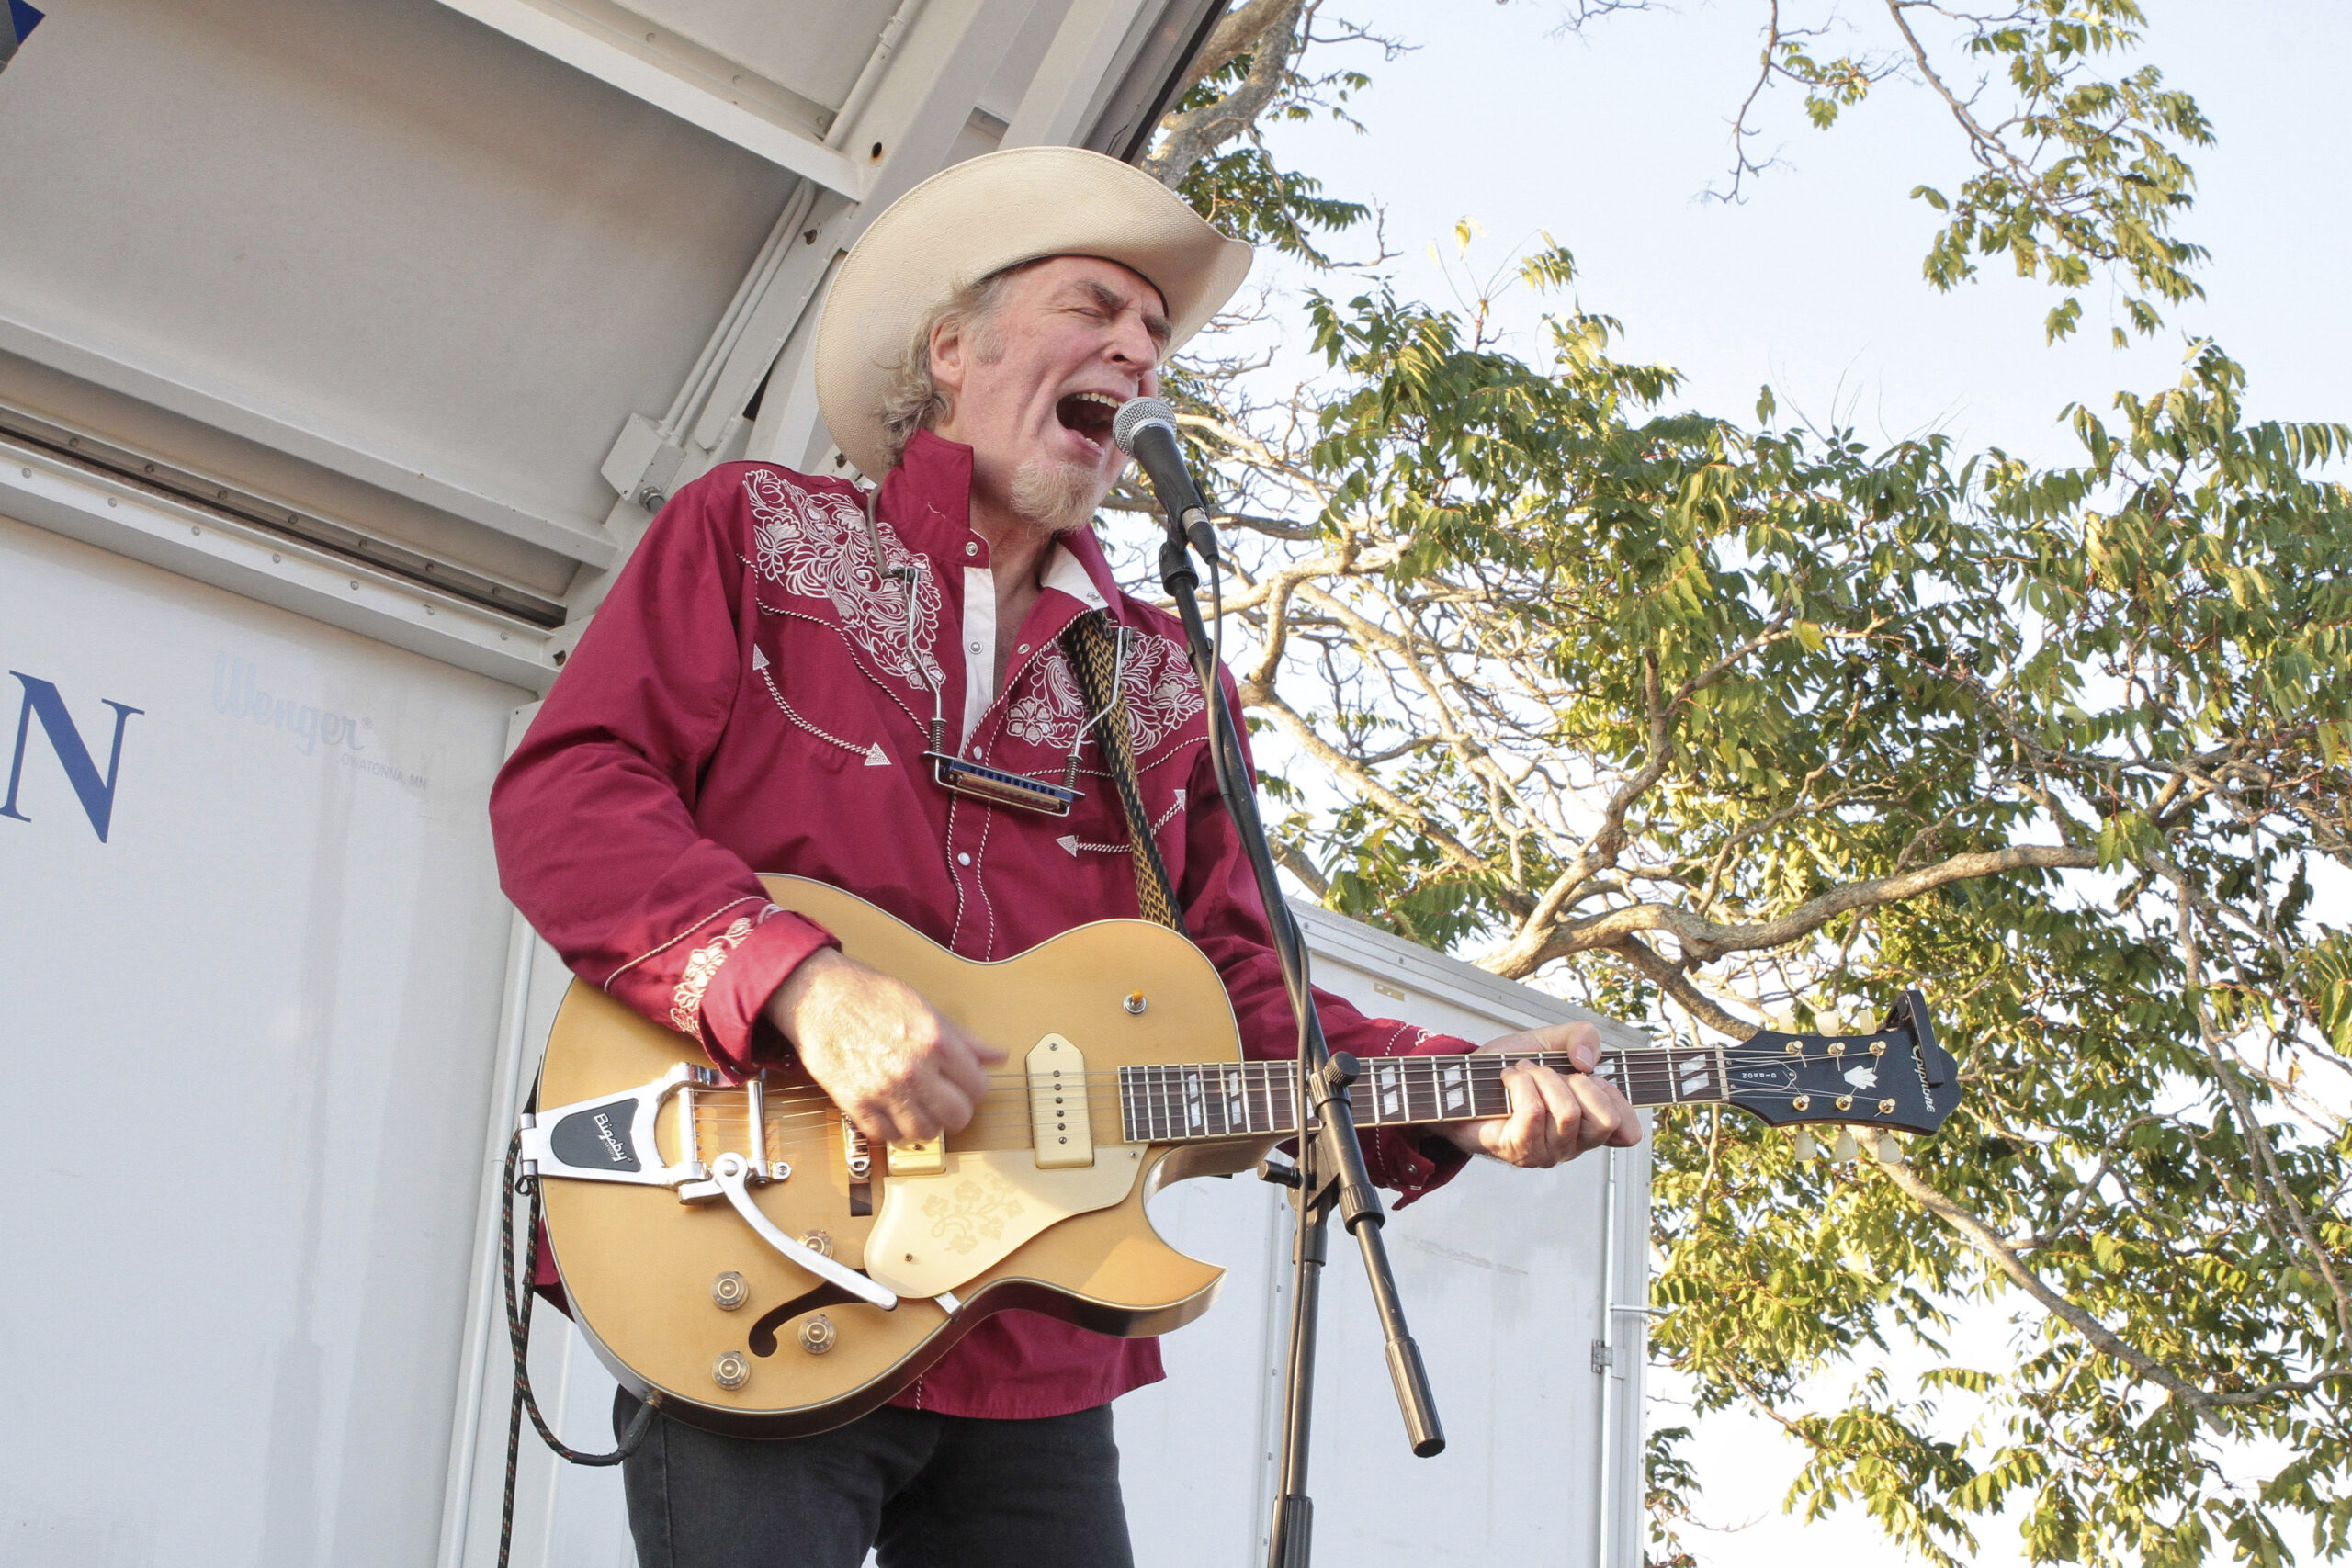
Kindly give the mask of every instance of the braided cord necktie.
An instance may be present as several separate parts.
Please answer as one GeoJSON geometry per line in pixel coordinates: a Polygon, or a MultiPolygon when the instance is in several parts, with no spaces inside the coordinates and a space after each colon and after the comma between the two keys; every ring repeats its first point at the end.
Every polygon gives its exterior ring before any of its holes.
{"type": "Polygon", "coordinates": [[[1091,716],[1103,716],[1094,730],[1121,801],[1131,840],[1139,908],[1144,918],[1183,933],[1185,929],[1141,797],[1124,692],[1119,689],[1118,637],[1102,612],[1091,612],[1072,624],[1069,636],[1074,668],[1091,716]]]}

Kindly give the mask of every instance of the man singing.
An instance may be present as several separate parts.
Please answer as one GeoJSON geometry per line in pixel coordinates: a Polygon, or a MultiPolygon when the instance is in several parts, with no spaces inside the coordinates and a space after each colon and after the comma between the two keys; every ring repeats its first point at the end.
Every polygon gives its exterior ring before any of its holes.
{"type": "MultiPolygon", "coordinates": [[[[971,159],[910,192],[871,225],[838,269],[815,344],[820,411],[836,442],[879,492],[757,462],[724,465],[678,491],[622,572],[492,794],[504,888],[575,972],[655,1021],[695,1037],[720,1069],[741,1076],[792,1056],[873,1141],[926,1138],[966,1124],[1010,1043],[972,1038],[908,986],[845,958],[824,929],[766,900],[756,873],[795,873],[860,895],[967,959],[1002,960],[1088,920],[1138,916],[1162,872],[1182,927],[1219,971],[1251,1055],[1287,1057],[1296,1038],[1259,894],[1212,774],[1205,706],[1175,620],[1121,592],[1089,525],[1125,462],[1110,434],[1120,404],[1155,391],[1159,367],[1239,287],[1251,255],[1136,169],[1089,152],[1035,147],[971,159]],[[1077,668],[1079,637],[1126,629],[1116,696],[1147,827],[1138,854],[1077,668]],[[1081,793],[1067,817],[944,785],[923,755],[933,748],[989,770],[1058,783],[1076,748],[1081,793]]],[[[872,1546],[883,1564],[1103,1568],[1130,1562],[1108,1404],[1161,1374],[1156,1340],[1113,1338],[1025,1312],[984,1320],[888,1406],[822,1436],[770,1441],[723,1438],[662,1416],[625,1470],[632,1530],[644,1568],[854,1568],[872,1546]]],[[[1474,1151],[1536,1168],[1640,1136],[1634,1111],[1605,1082],[1532,1066],[1510,1071],[1508,1117],[1364,1135],[1372,1176],[1408,1199],[1445,1180],[1474,1151]]],[[[1471,1048],[1321,998],[1331,1048],[1370,1055],[1471,1048]]],[[[1496,1047],[1593,1055],[1595,1033],[1581,1024],[1510,1036],[1496,1047]]]]}

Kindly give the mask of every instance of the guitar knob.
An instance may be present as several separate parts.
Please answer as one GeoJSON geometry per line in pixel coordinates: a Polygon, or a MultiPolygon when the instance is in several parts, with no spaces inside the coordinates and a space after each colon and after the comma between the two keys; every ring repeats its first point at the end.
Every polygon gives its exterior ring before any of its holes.
{"type": "Polygon", "coordinates": [[[802,1245],[811,1251],[827,1258],[834,1257],[834,1245],[829,1234],[820,1228],[805,1234],[800,1239],[802,1245]]]}
{"type": "Polygon", "coordinates": [[[1801,1128],[1794,1134],[1794,1157],[1801,1162],[1811,1162],[1819,1156],[1818,1145],[1807,1130],[1801,1128]]]}
{"type": "Polygon", "coordinates": [[[712,1282],[710,1292],[713,1303],[722,1310],[730,1312],[740,1309],[749,1299],[748,1287],[741,1274],[731,1270],[718,1274],[712,1282]]]}
{"type": "Polygon", "coordinates": [[[748,1359],[740,1351],[730,1350],[721,1354],[713,1364],[712,1378],[722,1388],[731,1391],[741,1388],[748,1381],[751,1370],[748,1359]]]}
{"type": "Polygon", "coordinates": [[[1899,1143],[1892,1133],[1881,1132],[1876,1142],[1876,1153],[1878,1160],[1883,1164],[1899,1164],[1903,1162],[1903,1156],[1899,1143]]]}
{"type": "Polygon", "coordinates": [[[1860,1149],[1849,1127],[1841,1130],[1836,1144],[1833,1157],[1839,1161],[1850,1161],[1859,1157],[1860,1149]]]}
{"type": "Polygon", "coordinates": [[[803,1349],[812,1355],[821,1355],[829,1352],[835,1346],[837,1335],[833,1325],[828,1317],[821,1314],[812,1317],[803,1324],[798,1332],[798,1340],[803,1349]]]}

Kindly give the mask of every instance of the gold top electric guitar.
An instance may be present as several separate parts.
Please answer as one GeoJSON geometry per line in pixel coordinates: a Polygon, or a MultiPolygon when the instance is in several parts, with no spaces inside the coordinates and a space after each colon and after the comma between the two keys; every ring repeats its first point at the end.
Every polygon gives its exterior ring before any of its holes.
{"type": "MultiPolygon", "coordinates": [[[[1012,1052],[970,1123],[939,1140],[873,1147],[797,1068],[732,1087],[707,1066],[698,1044],[576,981],[560,1008],[547,1047],[535,1115],[524,1118],[522,1157],[540,1184],[549,1239],[576,1323],[622,1384],[690,1423],[748,1437],[803,1436],[848,1422],[889,1400],[987,1315],[1020,1307],[1122,1337],[1163,1334],[1207,1310],[1224,1271],[1175,1252],[1153,1232],[1145,1201],[1170,1180],[1248,1168],[1301,1125],[1295,1062],[1245,1062],[1227,995],[1207,958],[1172,931],[1140,920],[1097,921],[994,964],[957,957],[866,901],[812,880],[766,877],[773,900],[831,929],[850,956],[910,983],[946,1016],[1012,1052]]],[[[1957,1075],[1915,992],[1886,1032],[1849,1038],[1760,1033],[1743,1046],[1606,1052],[1595,1068],[1639,1105],[1734,1103],[1776,1123],[1813,1122],[1931,1133],[1958,1101],[1957,1075]]],[[[1370,1127],[1491,1117],[1508,1109],[1501,1070],[1517,1057],[1486,1053],[1370,1059],[1350,1094],[1356,1122],[1370,1127]]]]}

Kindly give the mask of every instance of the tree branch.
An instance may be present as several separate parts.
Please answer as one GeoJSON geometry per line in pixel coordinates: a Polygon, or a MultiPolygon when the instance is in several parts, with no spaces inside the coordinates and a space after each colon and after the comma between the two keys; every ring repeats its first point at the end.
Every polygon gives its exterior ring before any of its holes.
{"type": "Polygon", "coordinates": [[[1144,170],[1170,189],[1180,186],[1196,163],[1227,141],[1252,130],[1260,115],[1272,103],[1301,45],[1299,23],[1306,0],[1271,0],[1261,12],[1254,3],[1233,16],[1212,37],[1212,48],[1227,25],[1246,19],[1250,29],[1228,38],[1225,63],[1247,52],[1252,63],[1242,82],[1220,98],[1170,117],[1163,122],[1164,138],[1159,151],[1145,161],[1144,170]]]}
{"type": "Polygon", "coordinates": [[[1521,977],[1553,959],[1578,952],[1614,948],[1628,933],[1662,931],[1676,938],[1686,962],[1710,962],[1735,952],[1781,948],[1842,914],[1905,900],[1953,883],[2029,868],[2095,869],[2098,863],[2096,852],[2064,845],[2030,845],[1954,855],[1938,863],[1894,876],[1868,879],[1838,886],[1771,920],[1729,924],[1708,919],[1674,906],[1645,903],[1560,923],[1547,933],[1524,933],[1487,960],[1487,966],[1507,977],[1521,977]]]}

